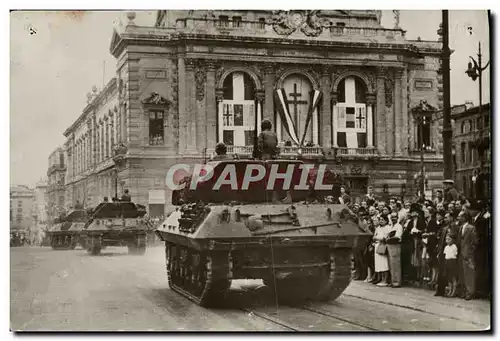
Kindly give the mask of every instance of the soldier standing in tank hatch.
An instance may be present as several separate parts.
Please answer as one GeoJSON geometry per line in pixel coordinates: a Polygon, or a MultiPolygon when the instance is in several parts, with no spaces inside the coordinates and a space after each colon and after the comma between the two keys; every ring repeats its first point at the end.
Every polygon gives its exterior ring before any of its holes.
{"type": "Polygon", "coordinates": [[[278,141],[276,133],[272,131],[272,123],[266,119],[261,122],[261,132],[258,138],[258,148],[261,160],[265,160],[274,159],[277,154],[277,149],[278,141]]]}
{"type": "Polygon", "coordinates": [[[124,193],[121,198],[121,201],[126,202],[130,202],[131,200],[131,196],[129,195],[129,191],[130,190],[126,189],[125,188],[124,193]]]}

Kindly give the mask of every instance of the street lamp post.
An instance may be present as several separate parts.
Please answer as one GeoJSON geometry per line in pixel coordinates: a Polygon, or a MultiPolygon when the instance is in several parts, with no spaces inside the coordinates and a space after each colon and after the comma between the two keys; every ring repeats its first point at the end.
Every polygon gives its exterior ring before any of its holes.
{"type": "MultiPolygon", "coordinates": [[[[474,81],[479,80],[479,105],[478,109],[479,115],[481,115],[482,109],[482,73],[489,67],[489,60],[483,68],[482,63],[481,44],[479,41],[478,48],[477,61],[471,56],[468,57],[473,61],[468,63],[468,67],[465,73],[474,81]]],[[[480,151],[478,139],[479,133],[479,128],[476,123],[474,131],[474,137],[477,153],[479,164],[479,170],[482,175],[483,161],[483,156],[481,151],[480,151]]],[[[473,181],[475,188],[475,184],[479,177],[475,177],[473,181]]],[[[476,190],[476,188],[473,189],[476,190]]]]}
{"type": "Polygon", "coordinates": [[[417,111],[414,114],[420,129],[419,128],[420,151],[420,177],[419,182],[420,194],[420,198],[422,201],[425,200],[425,170],[424,157],[425,147],[423,131],[427,118],[425,114],[421,112],[417,111]]]}

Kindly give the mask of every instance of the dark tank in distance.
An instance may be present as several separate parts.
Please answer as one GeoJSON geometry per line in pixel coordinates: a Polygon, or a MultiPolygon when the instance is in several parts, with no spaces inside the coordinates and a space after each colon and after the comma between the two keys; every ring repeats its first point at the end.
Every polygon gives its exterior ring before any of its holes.
{"type": "Polygon", "coordinates": [[[53,250],[74,250],[79,243],[85,250],[85,241],[80,238],[80,234],[83,229],[89,217],[86,210],[80,209],[76,209],[69,212],[67,215],[63,214],[60,217],[55,219],[54,224],[49,231],[46,232],[53,250]]]}
{"type": "Polygon", "coordinates": [[[129,254],[143,255],[146,251],[147,229],[147,223],[143,218],[146,213],[145,207],[129,201],[120,201],[116,202],[101,202],[93,211],[91,217],[86,224],[81,236],[85,241],[86,248],[89,253],[93,255],[98,255],[106,246],[127,246],[129,254]]]}
{"type": "MultiPolygon", "coordinates": [[[[263,165],[268,171],[273,164],[278,164],[280,173],[284,173],[290,164],[294,167],[292,186],[299,183],[301,161],[289,160],[225,160],[208,164],[213,167],[214,176],[210,179],[199,183],[195,190],[187,188],[173,192],[173,204],[179,206],[155,232],[165,242],[166,268],[170,288],[200,305],[209,306],[218,302],[229,288],[232,279],[262,279],[267,286],[271,286],[281,302],[295,302],[305,300],[334,300],[349,286],[351,278],[351,255],[354,247],[362,247],[368,243],[371,233],[360,227],[345,205],[330,204],[327,199],[333,192],[340,191],[340,178],[327,171],[323,184],[330,183],[335,187],[327,191],[315,191],[311,181],[306,189],[282,190],[283,180],[276,181],[272,190],[267,189],[269,171],[262,180],[251,183],[247,190],[240,190],[247,165],[263,165]],[[238,181],[238,190],[231,189],[230,185],[222,185],[219,190],[212,190],[217,178],[227,165],[235,165],[238,181]]],[[[309,179],[314,180],[316,173],[310,172],[309,179]]]]}

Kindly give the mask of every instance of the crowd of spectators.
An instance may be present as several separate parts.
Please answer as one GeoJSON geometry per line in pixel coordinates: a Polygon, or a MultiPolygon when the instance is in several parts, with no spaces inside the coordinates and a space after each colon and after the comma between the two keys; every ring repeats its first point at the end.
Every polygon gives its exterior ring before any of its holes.
{"type": "Polygon", "coordinates": [[[491,250],[491,213],[490,202],[486,200],[477,200],[461,196],[454,190],[452,181],[447,179],[445,191],[438,190],[434,200],[417,199],[409,201],[396,198],[381,201],[374,195],[371,186],[364,197],[352,200],[343,188],[339,201],[347,205],[356,216],[360,225],[372,232],[373,237],[366,247],[354,251],[354,280],[361,280],[379,286],[389,286],[396,288],[403,286],[416,286],[435,290],[435,296],[461,297],[467,300],[478,298],[491,298],[491,272],[490,268],[491,250]]]}

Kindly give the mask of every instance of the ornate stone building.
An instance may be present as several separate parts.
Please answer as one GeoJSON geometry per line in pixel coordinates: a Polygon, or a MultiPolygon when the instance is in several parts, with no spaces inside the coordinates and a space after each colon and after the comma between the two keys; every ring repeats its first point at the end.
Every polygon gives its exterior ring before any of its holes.
{"type": "Polygon", "coordinates": [[[116,181],[115,164],[113,160],[113,152],[117,139],[118,104],[116,79],[112,78],[102,91],[98,92],[96,87],[92,88],[92,93],[87,93],[87,105],[80,116],[63,134],[66,138],[65,147],[68,161],[67,166],[66,196],[68,206],[73,206],[78,202],[87,207],[95,207],[106,195],[110,200],[115,195],[115,191],[121,192],[121,183],[116,181]]]}
{"type": "Polygon", "coordinates": [[[469,197],[485,198],[492,199],[491,174],[491,108],[489,103],[479,108],[479,106],[469,108],[453,115],[454,121],[454,128],[453,133],[455,145],[455,154],[456,164],[455,177],[456,187],[469,197]]]}
{"type": "Polygon", "coordinates": [[[124,144],[117,156],[120,164],[119,176],[138,201],[146,203],[163,187],[166,171],[174,163],[200,162],[212,153],[216,142],[225,142],[230,152],[251,156],[255,134],[264,118],[271,120],[280,140],[281,154],[326,163],[336,171],[342,173],[353,194],[360,195],[371,184],[380,195],[413,195],[417,189],[413,176],[420,171],[420,147],[425,144],[425,166],[430,188],[442,186],[442,147],[440,122],[425,127],[425,141],[420,142],[413,110],[423,99],[437,109],[442,108],[442,87],[439,73],[441,44],[437,41],[413,41],[406,39],[404,30],[398,27],[399,15],[396,10],[396,28],[382,28],[380,11],[355,10],[297,11],[158,11],[154,27],[140,27],[134,24],[135,13],[128,13],[128,24],[114,28],[110,49],[117,62],[118,106],[117,140],[124,144]]]}
{"type": "Polygon", "coordinates": [[[47,207],[48,219],[52,220],[60,214],[65,211],[65,195],[66,165],[66,159],[64,149],[61,147],[57,147],[50,155],[48,159],[48,167],[47,174],[48,180],[46,192],[47,194],[47,207]]]}

